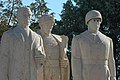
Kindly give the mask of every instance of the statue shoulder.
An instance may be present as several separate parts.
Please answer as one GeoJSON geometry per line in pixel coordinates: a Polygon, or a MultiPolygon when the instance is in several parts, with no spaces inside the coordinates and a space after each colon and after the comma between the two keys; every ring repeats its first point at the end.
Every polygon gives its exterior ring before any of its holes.
{"type": "Polygon", "coordinates": [[[13,29],[10,29],[6,31],[3,33],[3,36],[12,36],[13,32],[13,29]]]}
{"type": "Polygon", "coordinates": [[[62,42],[62,39],[60,35],[52,34],[52,36],[56,39],[58,40],[56,41],[62,42]]]}
{"type": "Polygon", "coordinates": [[[83,38],[87,38],[85,37],[87,33],[86,34],[86,30],[85,32],[81,33],[80,34],[73,37],[74,39],[78,40],[82,40],[83,38]]]}
{"type": "Polygon", "coordinates": [[[39,35],[34,31],[30,29],[30,31],[33,35],[38,37],[39,35]]]}
{"type": "Polygon", "coordinates": [[[34,31],[30,29],[31,35],[32,33],[32,38],[33,38],[37,41],[41,40],[39,41],[41,41],[42,39],[41,35],[36,32],[34,32],[34,31]]]}
{"type": "Polygon", "coordinates": [[[112,39],[104,34],[100,32],[99,34],[100,34],[106,39],[112,41],[112,39]]]}
{"type": "Polygon", "coordinates": [[[66,41],[64,42],[68,42],[68,37],[64,35],[60,35],[52,34],[53,36],[61,42],[66,41]]]}
{"type": "Polygon", "coordinates": [[[54,37],[62,38],[61,37],[60,35],[52,34],[54,37]]]}
{"type": "Polygon", "coordinates": [[[106,39],[110,40],[111,42],[112,40],[112,38],[111,38],[107,36],[106,35],[106,39]]]}
{"type": "Polygon", "coordinates": [[[68,37],[64,35],[61,35],[62,40],[66,42],[68,42],[68,37]]]}

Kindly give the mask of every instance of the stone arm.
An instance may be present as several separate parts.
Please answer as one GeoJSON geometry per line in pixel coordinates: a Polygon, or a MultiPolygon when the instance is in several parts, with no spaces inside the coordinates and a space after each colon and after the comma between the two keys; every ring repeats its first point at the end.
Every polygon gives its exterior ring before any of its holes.
{"type": "Polygon", "coordinates": [[[36,63],[37,64],[37,68],[41,67],[45,62],[46,58],[46,56],[43,45],[43,41],[40,35],[38,40],[37,38],[36,45],[37,45],[35,49],[35,57],[34,55],[36,63]]]}
{"type": "Polygon", "coordinates": [[[0,80],[9,80],[9,73],[8,75],[9,67],[9,46],[11,47],[13,47],[9,45],[9,40],[10,37],[7,32],[4,32],[2,37],[1,40],[0,54],[0,80]]]}
{"type": "Polygon", "coordinates": [[[63,35],[61,36],[62,40],[61,45],[61,51],[60,49],[61,53],[61,65],[62,67],[66,67],[68,65],[69,61],[68,60],[67,53],[68,41],[68,37],[63,35]],[[63,50],[62,51],[62,49],[63,49],[63,50]]]}
{"type": "Polygon", "coordinates": [[[69,69],[70,71],[69,66],[69,61],[67,55],[68,39],[68,37],[63,35],[60,37],[62,38],[62,42],[60,42],[60,60],[61,74],[61,80],[69,80],[69,76],[70,78],[69,73],[69,69]]]}
{"type": "Polygon", "coordinates": [[[80,45],[78,42],[78,41],[77,37],[74,37],[72,41],[72,47],[71,45],[72,52],[71,57],[72,71],[73,80],[83,80],[82,77],[82,62],[81,58],[80,45]]]}
{"type": "Polygon", "coordinates": [[[110,43],[109,56],[108,65],[110,69],[110,76],[111,74],[110,78],[112,78],[109,80],[116,80],[116,73],[115,62],[113,54],[113,43],[111,39],[110,43]]]}

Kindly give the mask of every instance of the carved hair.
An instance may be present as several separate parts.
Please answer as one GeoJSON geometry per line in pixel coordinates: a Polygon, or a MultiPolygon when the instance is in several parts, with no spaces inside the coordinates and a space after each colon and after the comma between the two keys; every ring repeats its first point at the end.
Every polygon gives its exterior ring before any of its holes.
{"type": "Polygon", "coordinates": [[[17,12],[17,16],[16,14],[17,20],[20,16],[21,18],[26,12],[27,10],[31,16],[32,14],[32,13],[29,7],[23,6],[25,7],[20,7],[17,12]]]}
{"type": "Polygon", "coordinates": [[[50,15],[46,14],[47,15],[42,15],[39,19],[39,24],[45,24],[43,23],[47,24],[45,23],[54,24],[55,23],[55,19],[50,15]]]}

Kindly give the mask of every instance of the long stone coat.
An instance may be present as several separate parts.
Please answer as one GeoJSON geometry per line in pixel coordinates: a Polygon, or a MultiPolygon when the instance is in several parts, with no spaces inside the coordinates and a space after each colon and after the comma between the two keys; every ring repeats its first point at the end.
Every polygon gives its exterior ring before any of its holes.
{"type": "Polygon", "coordinates": [[[113,46],[112,39],[109,38],[100,32],[98,30],[97,35],[95,35],[89,32],[90,31],[86,31],[84,32],[79,35],[74,37],[72,41],[72,68],[73,80],[116,80],[116,75],[115,62],[113,56],[113,46]]]}
{"type": "Polygon", "coordinates": [[[25,34],[24,36],[24,32],[20,27],[16,27],[13,29],[11,29],[3,33],[2,40],[1,39],[1,44],[0,61],[0,80],[37,80],[37,64],[35,60],[34,56],[40,54],[40,56],[43,60],[45,58],[44,49],[43,50],[42,39],[37,34],[30,29],[29,30],[29,38],[26,38],[25,34]]]}

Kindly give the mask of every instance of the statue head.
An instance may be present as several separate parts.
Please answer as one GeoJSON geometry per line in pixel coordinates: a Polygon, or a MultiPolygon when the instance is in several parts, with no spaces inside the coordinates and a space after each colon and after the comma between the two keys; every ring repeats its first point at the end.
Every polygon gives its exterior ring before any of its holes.
{"type": "Polygon", "coordinates": [[[16,18],[17,16],[18,23],[21,27],[25,27],[30,25],[30,22],[32,13],[29,7],[20,7],[17,12],[16,18]]]}
{"type": "Polygon", "coordinates": [[[85,17],[85,20],[86,26],[91,19],[99,18],[101,21],[102,23],[102,17],[100,12],[96,10],[92,10],[88,12],[85,17]]]}
{"type": "Polygon", "coordinates": [[[51,15],[45,14],[46,15],[42,15],[39,19],[39,25],[41,28],[41,30],[48,34],[50,33],[52,29],[55,22],[55,20],[51,15]]]}
{"type": "Polygon", "coordinates": [[[88,30],[95,31],[95,32],[99,30],[101,22],[102,22],[102,17],[100,12],[96,10],[92,10],[88,12],[85,17],[85,22],[88,27],[88,30]]]}

